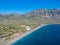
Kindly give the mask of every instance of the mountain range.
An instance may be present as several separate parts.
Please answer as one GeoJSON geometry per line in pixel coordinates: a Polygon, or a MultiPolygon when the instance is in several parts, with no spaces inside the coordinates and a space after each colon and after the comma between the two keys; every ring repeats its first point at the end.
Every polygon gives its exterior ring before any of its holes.
{"type": "Polygon", "coordinates": [[[19,23],[25,22],[25,23],[29,22],[27,23],[32,22],[36,24],[39,23],[37,24],[42,23],[44,24],[45,22],[45,24],[50,23],[60,23],[60,9],[36,9],[36,10],[29,12],[25,14],[3,14],[5,15],[1,14],[0,15],[0,23],[2,21],[3,22],[8,21],[6,22],[10,21],[8,22],[15,22],[13,23],[18,22],[16,23],[20,22],[19,23]]]}

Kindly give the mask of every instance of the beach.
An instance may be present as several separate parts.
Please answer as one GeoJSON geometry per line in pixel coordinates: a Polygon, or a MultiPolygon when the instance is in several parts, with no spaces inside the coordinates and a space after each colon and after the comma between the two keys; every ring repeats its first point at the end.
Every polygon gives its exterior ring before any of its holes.
{"type": "Polygon", "coordinates": [[[26,36],[40,28],[46,25],[47,24],[44,24],[32,30],[27,32],[28,33],[25,33],[18,37],[8,42],[8,45],[10,45],[15,42],[26,36]]]}

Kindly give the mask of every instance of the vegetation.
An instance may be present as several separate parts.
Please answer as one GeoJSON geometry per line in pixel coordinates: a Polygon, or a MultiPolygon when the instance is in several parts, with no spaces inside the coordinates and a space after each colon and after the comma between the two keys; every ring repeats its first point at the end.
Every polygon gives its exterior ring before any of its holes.
{"type": "Polygon", "coordinates": [[[21,15],[17,14],[8,14],[4,15],[0,14],[0,38],[4,38],[9,39],[12,37],[10,36],[16,33],[22,33],[20,32],[24,33],[28,31],[26,29],[25,26],[27,26],[31,27],[31,29],[33,29],[41,25],[42,24],[49,24],[56,23],[54,24],[59,23],[60,23],[60,12],[59,14],[60,10],[55,11],[57,10],[50,10],[42,9],[38,9],[40,10],[36,10],[32,12],[25,14],[21,15]]]}

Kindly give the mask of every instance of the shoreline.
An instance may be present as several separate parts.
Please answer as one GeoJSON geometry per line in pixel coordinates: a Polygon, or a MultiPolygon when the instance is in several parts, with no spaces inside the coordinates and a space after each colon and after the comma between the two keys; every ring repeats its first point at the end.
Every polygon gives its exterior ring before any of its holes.
{"type": "Polygon", "coordinates": [[[9,45],[10,45],[15,42],[26,36],[40,28],[48,24],[44,24],[40,26],[26,33],[25,33],[18,37],[8,42],[9,45]]]}

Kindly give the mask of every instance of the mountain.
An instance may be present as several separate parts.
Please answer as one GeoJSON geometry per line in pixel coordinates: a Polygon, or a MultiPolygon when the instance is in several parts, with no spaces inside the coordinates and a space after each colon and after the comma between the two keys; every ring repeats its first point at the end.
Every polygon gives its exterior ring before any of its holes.
{"type": "Polygon", "coordinates": [[[56,18],[60,17],[60,9],[38,9],[36,10],[35,10],[31,12],[24,14],[0,14],[0,18],[1,16],[6,17],[13,17],[15,16],[20,17],[17,15],[23,15],[27,16],[40,17],[56,17],[56,18]]]}
{"type": "Polygon", "coordinates": [[[29,25],[29,23],[39,24],[37,25],[41,24],[39,23],[45,24],[49,23],[47,24],[52,23],[60,23],[60,9],[39,9],[35,10],[31,12],[24,14],[3,14],[5,15],[0,14],[0,23],[1,21],[4,22],[7,20],[8,23],[8,21],[11,22],[16,23],[20,23],[24,24],[24,23],[29,25]]]}
{"type": "Polygon", "coordinates": [[[59,17],[60,19],[60,9],[39,9],[35,10],[24,15],[31,16],[42,17],[54,17],[58,18],[59,17]]]}

